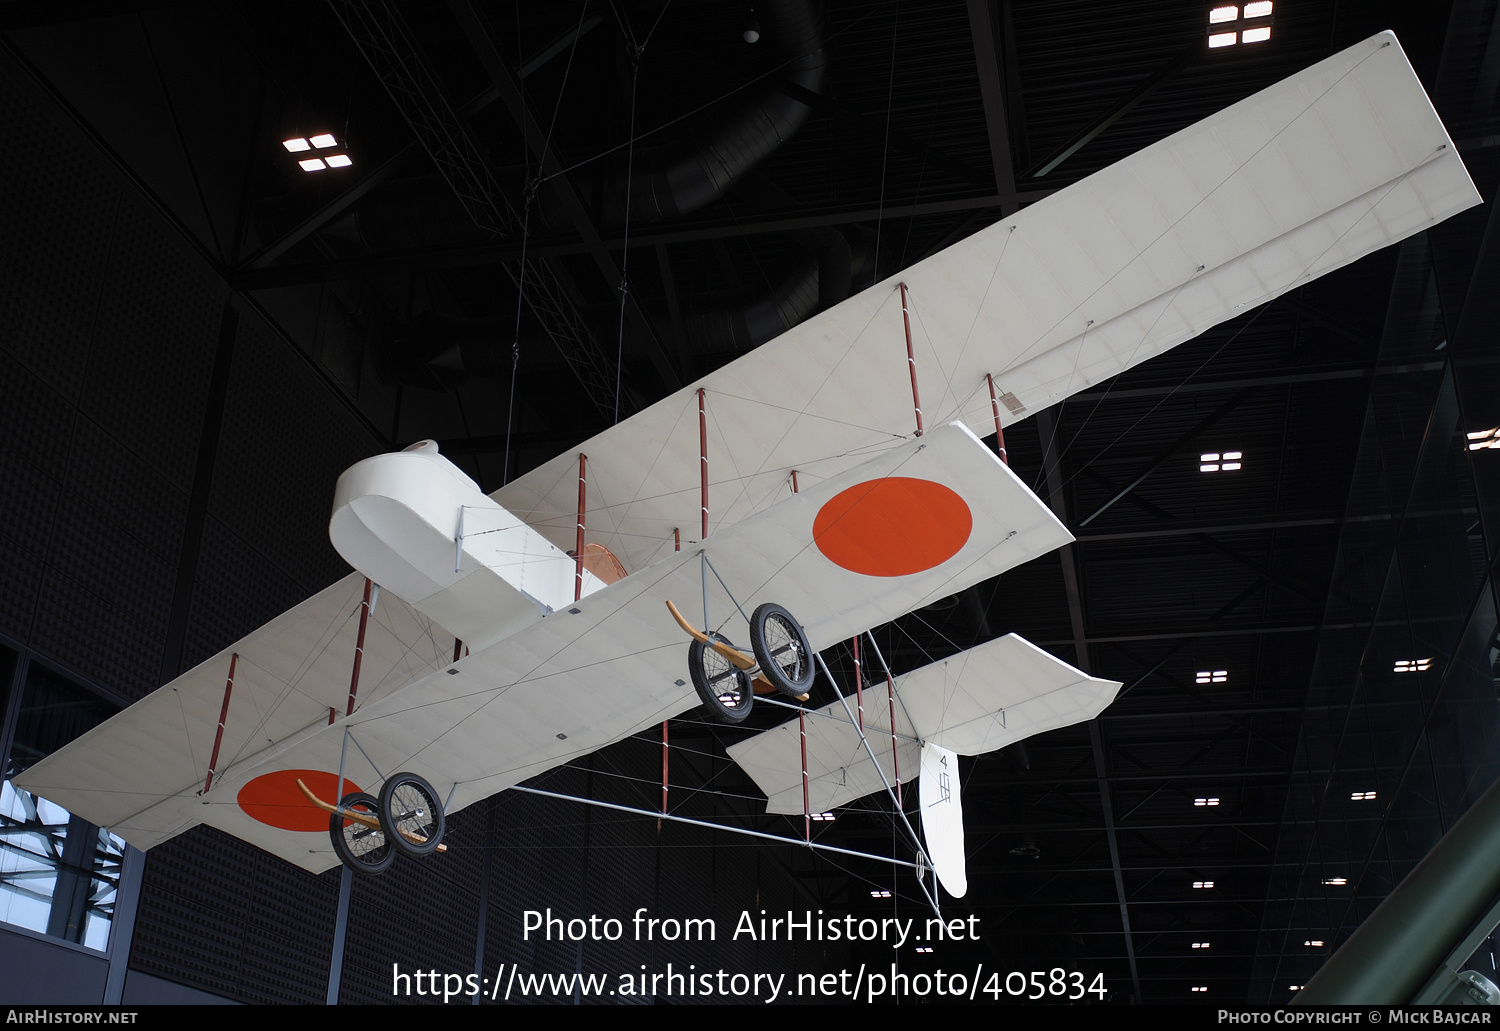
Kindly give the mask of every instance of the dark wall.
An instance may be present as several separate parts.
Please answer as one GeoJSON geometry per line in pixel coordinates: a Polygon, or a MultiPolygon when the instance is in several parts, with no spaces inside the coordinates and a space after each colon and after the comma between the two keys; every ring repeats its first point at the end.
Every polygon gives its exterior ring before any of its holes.
{"type": "MultiPolygon", "coordinates": [[[[20,69],[0,61],[0,342],[0,637],[127,705],[347,572],[327,541],[328,503],[338,473],[381,447],[303,354],[241,301],[20,69]]],[[[464,973],[515,961],[538,971],[635,970],[641,964],[735,964],[742,970],[822,970],[825,954],[796,956],[784,946],[588,944],[521,942],[521,911],[549,907],[568,917],[595,912],[625,920],[640,906],[677,916],[716,916],[727,933],[741,908],[808,906],[758,848],[724,848],[712,832],[673,828],[659,836],[648,820],[601,817],[583,807],[512,795],[459,812],[449,823],[450,855],[353,883],[339,999],[346,1002],[390,1001],[392,965],[464,973]]],[[[339,913],[340,871],[315,877],[209,828],[197,828],[148,853],[130,957],[129,999],[200,998],[172,984],[243,1002],[325,1002],[339,913]]],[[[0,979],[27,986],[27,1001],[99,1001],[107,964],[88,955],[0,930],[0,979]]],[[[564,771],[549,784],[555,791],[612,790],[581,771],[564,771]]]]}

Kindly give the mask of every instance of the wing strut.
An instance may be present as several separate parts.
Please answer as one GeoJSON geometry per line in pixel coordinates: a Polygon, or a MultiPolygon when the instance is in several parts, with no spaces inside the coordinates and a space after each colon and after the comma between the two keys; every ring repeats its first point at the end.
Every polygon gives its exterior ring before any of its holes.
{"type": "Polygon", "coordinates": [[[924,431],[917,376],[909,319],[906,284],[902,281],[899,285],[900,289],[903,319],[916,423],[916,436],[921,437],[924,431]]]}
{"type": "Polygon", "coordinates": [[[207,794],[211,786],[221,746],[224,727],[229,707],[238,656],[237,652],[232,654],[229,670],[224,692],[220,716],[213,749],[202,794],[207,794]]]}
{"type": "Polygon", "coordinates": [[[354,712],[364,649],[368,620],[371,604],[372,580],[367,577],[365,581],[355,653],[347,706],[346,716],[350,716],[354,712]]]}
{"type": "Polygon", "coordinates": [[[986,380],[988,384],[993,415],[997,433],[997,452],[1002,462],[1008,466],[1008,455],[1005,444],[1004,436],[999,414],[997,397],[995,391],[992,375],[986,372],[986,380]]]}

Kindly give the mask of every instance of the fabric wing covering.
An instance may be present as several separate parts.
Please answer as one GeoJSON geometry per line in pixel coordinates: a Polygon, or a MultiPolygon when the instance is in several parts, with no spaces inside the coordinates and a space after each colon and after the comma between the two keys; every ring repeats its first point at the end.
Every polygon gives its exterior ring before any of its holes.
{"type": "MultiPolygon", "coordinates": [[[[276,771],[338,771],[344,727],[351,729],[347,780],[367,791],[398,769],[423,775],[458,808],[692,707],[683,636],[664,609],[670,596],[688,613],[707,580],[708,625],[737,637],[744,627],[718,575],[746,608],[773,600],[793,611],[819,649],[1050,551],[1072,538],[970,431],[992,431],[987,375],[992,375],[1007,424],[1130,367],[1254,306],[1480,202],[1479,196],[1394,37],[1384,33],[1356,45],[1015,214],[814,318],[582,445],[589,458],[589,537],[610,549],[633,574],[489,647],[450,665],[453,637],[387,594],[366,648],[358,711],[329,727],[330,711],[344,713],[362,580],[357,574],[333,586],[27,771],[16,782],[145,848],[204,821],[317,872],[336,864],[318,815],[276,771]],[[923,478],[950,488],[973,512],[972,533],[958,551],[910,575],[864,574],[828,560],[811,542],[816,515],[840,491],[892,477],[923,478]],[[704,546],[718,576],[706,576],[690,539],[673,555],[673,530],[700,526],[700,385],[708,447],[710,533],[704,546]],[[930,433],[916,440],[899,281],[907,286],[915,365],[930,433]],[[201,797],[232,652],[241,655],[212,790],[201,797]]],[[[576,543],[577,453],[568,452],[491,495],[563,550],[576,543]]],[[[830,741],[827,775],[859,775],[847,741],[830,741]]],[[[826,785],[821,807],[877,789],[826,785]]],[[[923,725],[913,709],[911,734],[948,732],[946,718],[923,725]]],[[[1002,743],[1017,712],[1011,702],[995,738],[1002,743]]]]}
{"type": "MultiPolygon", "coordinates": [[[[875,682],[864,690],[864,730],[871,749],[867,751],[839,700],[809,712],[806,719],[810,810],[818,814],[895,785],[897,768],[907,784],[915,779],[920,765],[921,743],[927,741],[965,756],[990,752],[1039,733],[1084,722],[1097,716],[1114,698],[1122,684],[1088,676],[1012,633],[908,673],[896,679],[896,755],[893,759],[887,686],[875,682]]],[[[803,812],[799,726],[794,720],[728,747],[728,752],[766,794],[770,814],[799,814],[803,812]]],[[[852,693],[846,699],[851,712],[857,703],[852,693]]]]}
{"type": "MultiPolygon", "coordinates": [[[[673,528],[695,534],[700,524],[698,386],[705,390],[711,534],[788,495],[788,472],[797,469],[803,489],[911,436],[915,428],[899,283],[907,285],[915,364],[926,427],[958,419],[983,436],[994,431],[986,374],[992,375],[1006,425],[1115,375],[1255,306],[1479,203],[1480,197],[1393,34],[1382,33],[1316,64],[1015,214],[839,304],[579,446],[589,457],[589,533],[634,572],[672,550],[673,528]]],[[[571,548],[576,522],[576,452],[535,468],[493,496],[561,547],[571,548]]]]}
{"type": "MultiPolygon", "coordinates": [[[[336,864],[327,836],[328,818],[299,795],[289,770],[320,783],[322,798],[332,798],[342,754],[348,789],[376,790],[382,778],[400,770],[417,773],[434,785],[453,811],[694,707],[700,701],[687,680],[687,639],[665,607],[669,598],[700,621],[706,566],[695,550],[674,555],[526,628],[495,646],[450,663],[452,639],[415,620],[390,640],[373,632],[366,646],[367,671],[373,651],[385,657],[375,670],[392,669],[397,656],[422,654],[396,677],[403,686],[365,694],[353,716],[328,724],[329,706],[343,713],[359,605],[358,580],[342,581],[342,594],[319,595],[316,616],[342,628],[337,638],[287,641],[281,626],[313,625],[305,605],[235,647],[259,664],[276,648],[334,663],[307,704],[276,726],[286,739],[256,747],[273,696],[291,697],[278,679],[242,700],[238,672],[213,789],[201,793],[230,658],[228,650],[28,770],[17,783],[119,833],[137,847],[149,847],[198,823],[207,823],[317,873],[336,864]]],[[[1073,539],[1044,504],[965,427],[956,423],[903,444],[714,536],[706,546],[710,625],[746,645],[740,610],[772,599],[801,615],[812,646],[818,650],[1042,555],[1073,539]],[[900,479],[946,487],[968,508],[970,524],[957,550],[928,568],[899,576],[867,576],[837,565],[814,542],[814,525],[832,498],[900,479]]],[[[410,612],[382,598],[376,613],[410,612]]],[[[307,679],[277,674],[307,689],[307,679]]]]}

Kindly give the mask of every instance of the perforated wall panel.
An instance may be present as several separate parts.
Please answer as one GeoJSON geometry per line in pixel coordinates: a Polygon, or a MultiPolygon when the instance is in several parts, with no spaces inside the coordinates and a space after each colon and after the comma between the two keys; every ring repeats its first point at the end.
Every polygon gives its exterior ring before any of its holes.
{"type": "Polygon", "coordinates": [[[325,1001],[340,878],[336,871],[318,878],[211,828],[200,827],[149,852],[131,956],[131,967],[245,1002],[321,1004],[325,1001]]]}

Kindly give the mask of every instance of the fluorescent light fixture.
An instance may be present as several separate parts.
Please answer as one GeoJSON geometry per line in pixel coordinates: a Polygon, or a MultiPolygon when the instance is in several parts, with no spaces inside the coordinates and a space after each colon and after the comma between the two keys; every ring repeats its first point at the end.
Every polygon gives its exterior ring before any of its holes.
{"type": "Polygon", "coordinates": [[[1241,41],[1248,44],[1251,43],[1261,42],[1269,39],[1271,34],[1271,30],[1270,26],[1261,26],[1254,28],[1246,29],[1241,34],[1241,41]]]}
{"type": "Polygon", "coordinates": [[[337,146],[337,140],[332,134],[325,133],[311,136],[310,142],[313,147],[320,149],[325,149],[337,146]]]}
{"type": "Polygon", "coordinates": [[[1334,877],[1332,878],[1327,878],[1322,880],[1322,884],[1334,886],[1343,886],[1347,884],[1347,879],[1343,877],[1334,877]]]}
{"type": "Polygon", "coordinates": [[[1218,24],[1237,20],[1239,15],[1239,6],[1221,6],[1211,9],[1209,16],[1210,24],[1218,24]]]}
{"type": "Polygon", "coordinates": [[[349,167],[352,163],[351,159],[345,154],[340,153],[327,156],[326,160],[328,167],[335,168],[349,167]]]}
{"type": "Polygon", "coordinates": [[[1303,986],[1299,985],[1289,985],[1289,990],[1293,991],[1297,991],[1302,990],[1303,986]]]}
{"type": "Polygon", "coordinates": [[[1433,661],[1431,657],[1420,659],[1395,660],[1393,671],[1397,673],[1426,671],[1431,665],[1433,661]]]}
{"type": "Polygon", "coordinates": [[[933,952],[933,947],[917,947],[915,951],[918,953],[922,953],[929,954],[933,952]]]}
{"type": "Polygon", "coordinates": [[[1304,940],[1304,946],[1311,947],[1321,947],[1325,944],[1323,940],[1304,940]]]}
{"type": "Polygon", "coordinates": [[[1220,804],[1220,799],[1217,797],[1200,797],[1194,799],[1194,807],[1217,806],[1220,804]]]}
{"type": "Polygon", "coordinates": [[[1206,986],[1192,986],[1191,991],[1195,993],[1204,992],[1208,990],[1206,986]]]}
{"type": "Polygon", "coordinates": [[[889,890],[883,889],[875,889],[870,891],[871,898],[891,898],[893,893],[889,890]]]}
{"type": "Polygon", "coordinates": [[[1376,800],[1377,796],[1377,791],[1356,791],[1351,793],[1351,800],[1376,800]]]}
{"type": "Polygon", "coordinates": [[[1469,451],[1496,448],[1500,448],[1500,427],[1474,432],[1466,434],[1469,451]]]}
{"type": "Polygon", "coordinates": [[[1233,45],[1236,43],[1238,36],[1235,32],[1210,34],[1208,41],[1209,48],[1219,48],[1233,45]]]}
{"type": "Polygon", "coordinates": [[[1256,2],[1247,3],[1244,8],[1244,17],[1248,19],[1264,17],[1271,15],[1273,6],[1272,0],[1256,0],[1256,2]]]}
{"type": "Polygon", "coordinates": [[[310,145],[307,139],[298,137],[284,140],[282,145],[288,152],[293,153],[301,152],[310,149],[310,145]]]}
{"type": "Polygon", "coordinates": [[[303,170],[310,172],[326,168],[325,162],[319,158],[300,159],[298,163],[303,170]]]}
{"type": "Polygon", "coordinates": [[[1210,943],[1206,942],[1195,942],[1191,944],[1191,948],[1196,949],[1205,949],[1210,948],[1210,943]]]}
{"type": "Polygon", "coordinates": [[[824,812],[822,813],[813,813],[810,817],[813,822],[833,822],[836,818],[832,812],[824,812]]]}
{"type": "Polygon", "coordinates": [[[1214,887],[1214,882],[1210,880],[1206,881],[1193,881],[1193,889],[1210,889],[1214,887]]]}
{"type": "Polygon", "coordinates": [[[1195,681],[1197,684],[1220,683],[1227,683],[1227,670],[1206,670],[1196,672],[1195,681]]]}
{"type": "Polygon", "coordinates": [[[1230,451],[1221,453],[1200,453],[1200,472],[1231,471],[1240,470],[1243,453],[1239,451],[1230,451]]]}

